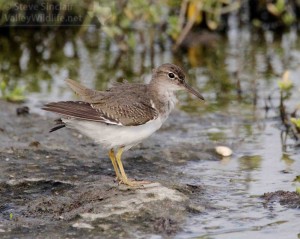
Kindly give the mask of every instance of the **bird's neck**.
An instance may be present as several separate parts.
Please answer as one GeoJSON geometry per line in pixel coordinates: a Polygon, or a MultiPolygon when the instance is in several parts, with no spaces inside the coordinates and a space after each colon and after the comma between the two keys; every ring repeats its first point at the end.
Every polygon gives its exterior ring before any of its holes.
{"type": "Polygon", "coordinates": [[[160,113],[166,117],[168,117],[169,113],[172,111],[175,106],[177,102],[176,96],[174,91],[173,90],[169,90],[167,86],[159,82],[155,81],[152,80],[149,85],[148,84],[150,96],[153,102],[155,107],[160,113]]]}

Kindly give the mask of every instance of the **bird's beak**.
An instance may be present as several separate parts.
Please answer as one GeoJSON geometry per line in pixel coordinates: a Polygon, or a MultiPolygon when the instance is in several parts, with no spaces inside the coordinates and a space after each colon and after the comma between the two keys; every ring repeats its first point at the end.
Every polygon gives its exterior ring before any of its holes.
{"type": "Polygon", "coordinates": [[[194,95],[198,98],[204,101],[205,101],[204,97],[197,91],[191,87],[191,86],[186,83],[185,82],[184,86],[188,92],[192,93],[194,95]]]}

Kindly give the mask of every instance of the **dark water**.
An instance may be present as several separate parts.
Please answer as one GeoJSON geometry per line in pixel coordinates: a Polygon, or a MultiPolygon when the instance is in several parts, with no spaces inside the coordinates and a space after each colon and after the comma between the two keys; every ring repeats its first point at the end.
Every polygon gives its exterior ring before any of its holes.
{"type": "MultiPolygon", "coordinates": [[[[0,56],[1,80],[5,80],[11,88],[20,87],[26,98],[26,104],[30,106],[33,112],[44,114],[39,108],[45,102],[76,98],[63,82],[67,78],[75,79],[92,88],[104,89],[114,82],[126,79],[132,82],[148,82],[151,77],[151,69],[163,63],[172,62],[182,65],[188,73],[190,83],[202,92],[208,102],[204,104],[182,91],[179,95],[179,109],[186,112],[189,117],[199,118],[199,122],[182,126],[185,138],[174,130],[174,137],[168,139],[168,145],[192,144],[198,151],[208,151],[219,145],[226,145],[233,149],[234,153],[231,157],[212,161],[192,159],[179,166],[174,166],[173,170],[182,174],[179,180],[185,183],[199,182],[207,187],[206,193],[213,203],[216,209],[204,214],[189,216],[181,232],[175,237],[180,238],[196,237],[201,238],[300,238],[300,212],[296,209],[291,209],[275,204],[272,208],[264,207],[259,196],[266,192],[281,190],[295,191],[300,182],[292,182],[300,172],[300,151],[293,139],[289,137],[284,145],[281,139],[282,126],[279,115],[279,95],[278,82],[287,69],[290,73],[290,78],[294,84],[291,97],[286,102],[287,110],[292,111],[299,105],[300,76],[300,40],[296,32],[290,31],[278,37],[270,31],[263,34],[252,32],[247,29],[239,29],[232,28],[225,37],[208,33],[197,36],[203,43],[188,47],[178,53],[172,53],[170,43],[166,43],[165,50],[156,45],[152,50],[142,46],[138,46],[126,53],[121,53],[113,42],[98,31],[93,31],[83,36],[77,36],[68,31],[48,32],[39,32],[18,30],[10,37],[0,36],[0,56]],[[200,122],[200,117],[207,120],[200,122]]],[[[158,136],[161,141],[165,141],[163,133],[158,136]]],[[[186,123],[183,117],[181,124],[186,123]]]]}

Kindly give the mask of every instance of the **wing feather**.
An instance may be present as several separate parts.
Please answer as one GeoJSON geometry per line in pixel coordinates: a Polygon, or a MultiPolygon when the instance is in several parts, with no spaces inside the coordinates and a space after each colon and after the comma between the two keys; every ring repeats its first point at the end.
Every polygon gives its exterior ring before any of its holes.
{"type": "Polygon", "coordinates": [[[43,109],[49,111],[57,113],[66,117],[71,117],[79,119],[100,122],[122,126],[133,126],[140,125],[157,118],[159,114],[157,109],[152,106],[147,86],[142,84],[133,84],[125,83],[117,84],[105,91],[98,91],[89,89],[75,81],[69,79],[66,82],[73,91],[81,97],[82,101],[75,101],[53,102],[45,105],[43,109]]]}
{"type": "Polygon", "coordinates": [[[122,123],[106,115],[102,112],[92,107],[91,104],[85,102],[79,101],[64,101],[62,102],[53,102],[45,105],[42,109],[63,115],[64,116],[71,117],[84,120],[101,122],[104,123],[118,125],[122,125],[122,123]]]}

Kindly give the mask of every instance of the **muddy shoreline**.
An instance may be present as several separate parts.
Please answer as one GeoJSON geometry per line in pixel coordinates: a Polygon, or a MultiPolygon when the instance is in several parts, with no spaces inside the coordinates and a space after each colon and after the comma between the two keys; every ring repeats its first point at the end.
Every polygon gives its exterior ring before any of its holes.
{"type": "Polygon", "coordinates": [[[1,236],[9,238],[22,236],[50,238],[59,237],[99,237],[113,238],[117,237],[131,238],[157,234],[167,236],[176,235],[191,210],[195,213],[200,206],[191,207],[190,196],[196,192],[197,185],[184,185],[168,179],[168,162],[158,159],[164,155],[156,155],[160,150],[160,146],[155,144],[155,140],[141,145],[126,155],[125,166],[129,175],[134,175],[135,178],[149,180],[161,183],[153,183],[142,189],[131,189],[115,182],[112,167],[105,152],[88,139],[71,130],[62,130],[51,134],[47,132],[51,127],[54,119],[34,114],[26,114],[17,116],[16,110],[20,105],[1,101],[1,138],[1,180],[0,184],[1,202],[0,208],[1,212],[0,221],[1,236]]]}
{"type": "MultiPolygon", "coordinates": [[[[215,186],[204,184],[200,181],[193,181],[186,184],[183,172],[176,170],[189,161],[210,161],[221,160],[212,152],[212,147],[204,138],[200,148],[188,143],[173,144],[172,137],[183,137],[188,134],[181,121],[188,122],[190,127],[198,122],[199,118],[194,118],[178,111],[173,114],[163,128],[152,137],[137,147],[127,152],[124,158],[124,165],[129,176],[141,180],[147,180],[155,182],[142,189],[131,189],[123,185],[118,185],[114,178],[114,172],[106,152],[102,150],[90,140],[73,131],[65,129],[54,133],[47,133],[53,123],[52,116],[42,116],[31,113],[17,116],[16,110],[20,105],[0,101],[1,120],[0,125],[1,154],[0,183],[1,202],[0,207],[0,228],[1,238],[21,237],[26,238],[117,238],[148,238],[155,235],[164,238],[173,237],[182,231],[187,219],[196,215],[203,215],[222,210],[214,205],[212,195],[205,190],[215,186]]],[[[263,200],[268,200],[264,203],[269,205],[270,197],[263,199],[257,197],[263,205],[263,200]]],[[[203,119],[204,130],[209,123],[203,119]]],[[[291,203],[295,209],[299,203],[295,206],[295,200],[291,203]]],[[[287,198],[284,205],[289,206],[287,198]]]]}

